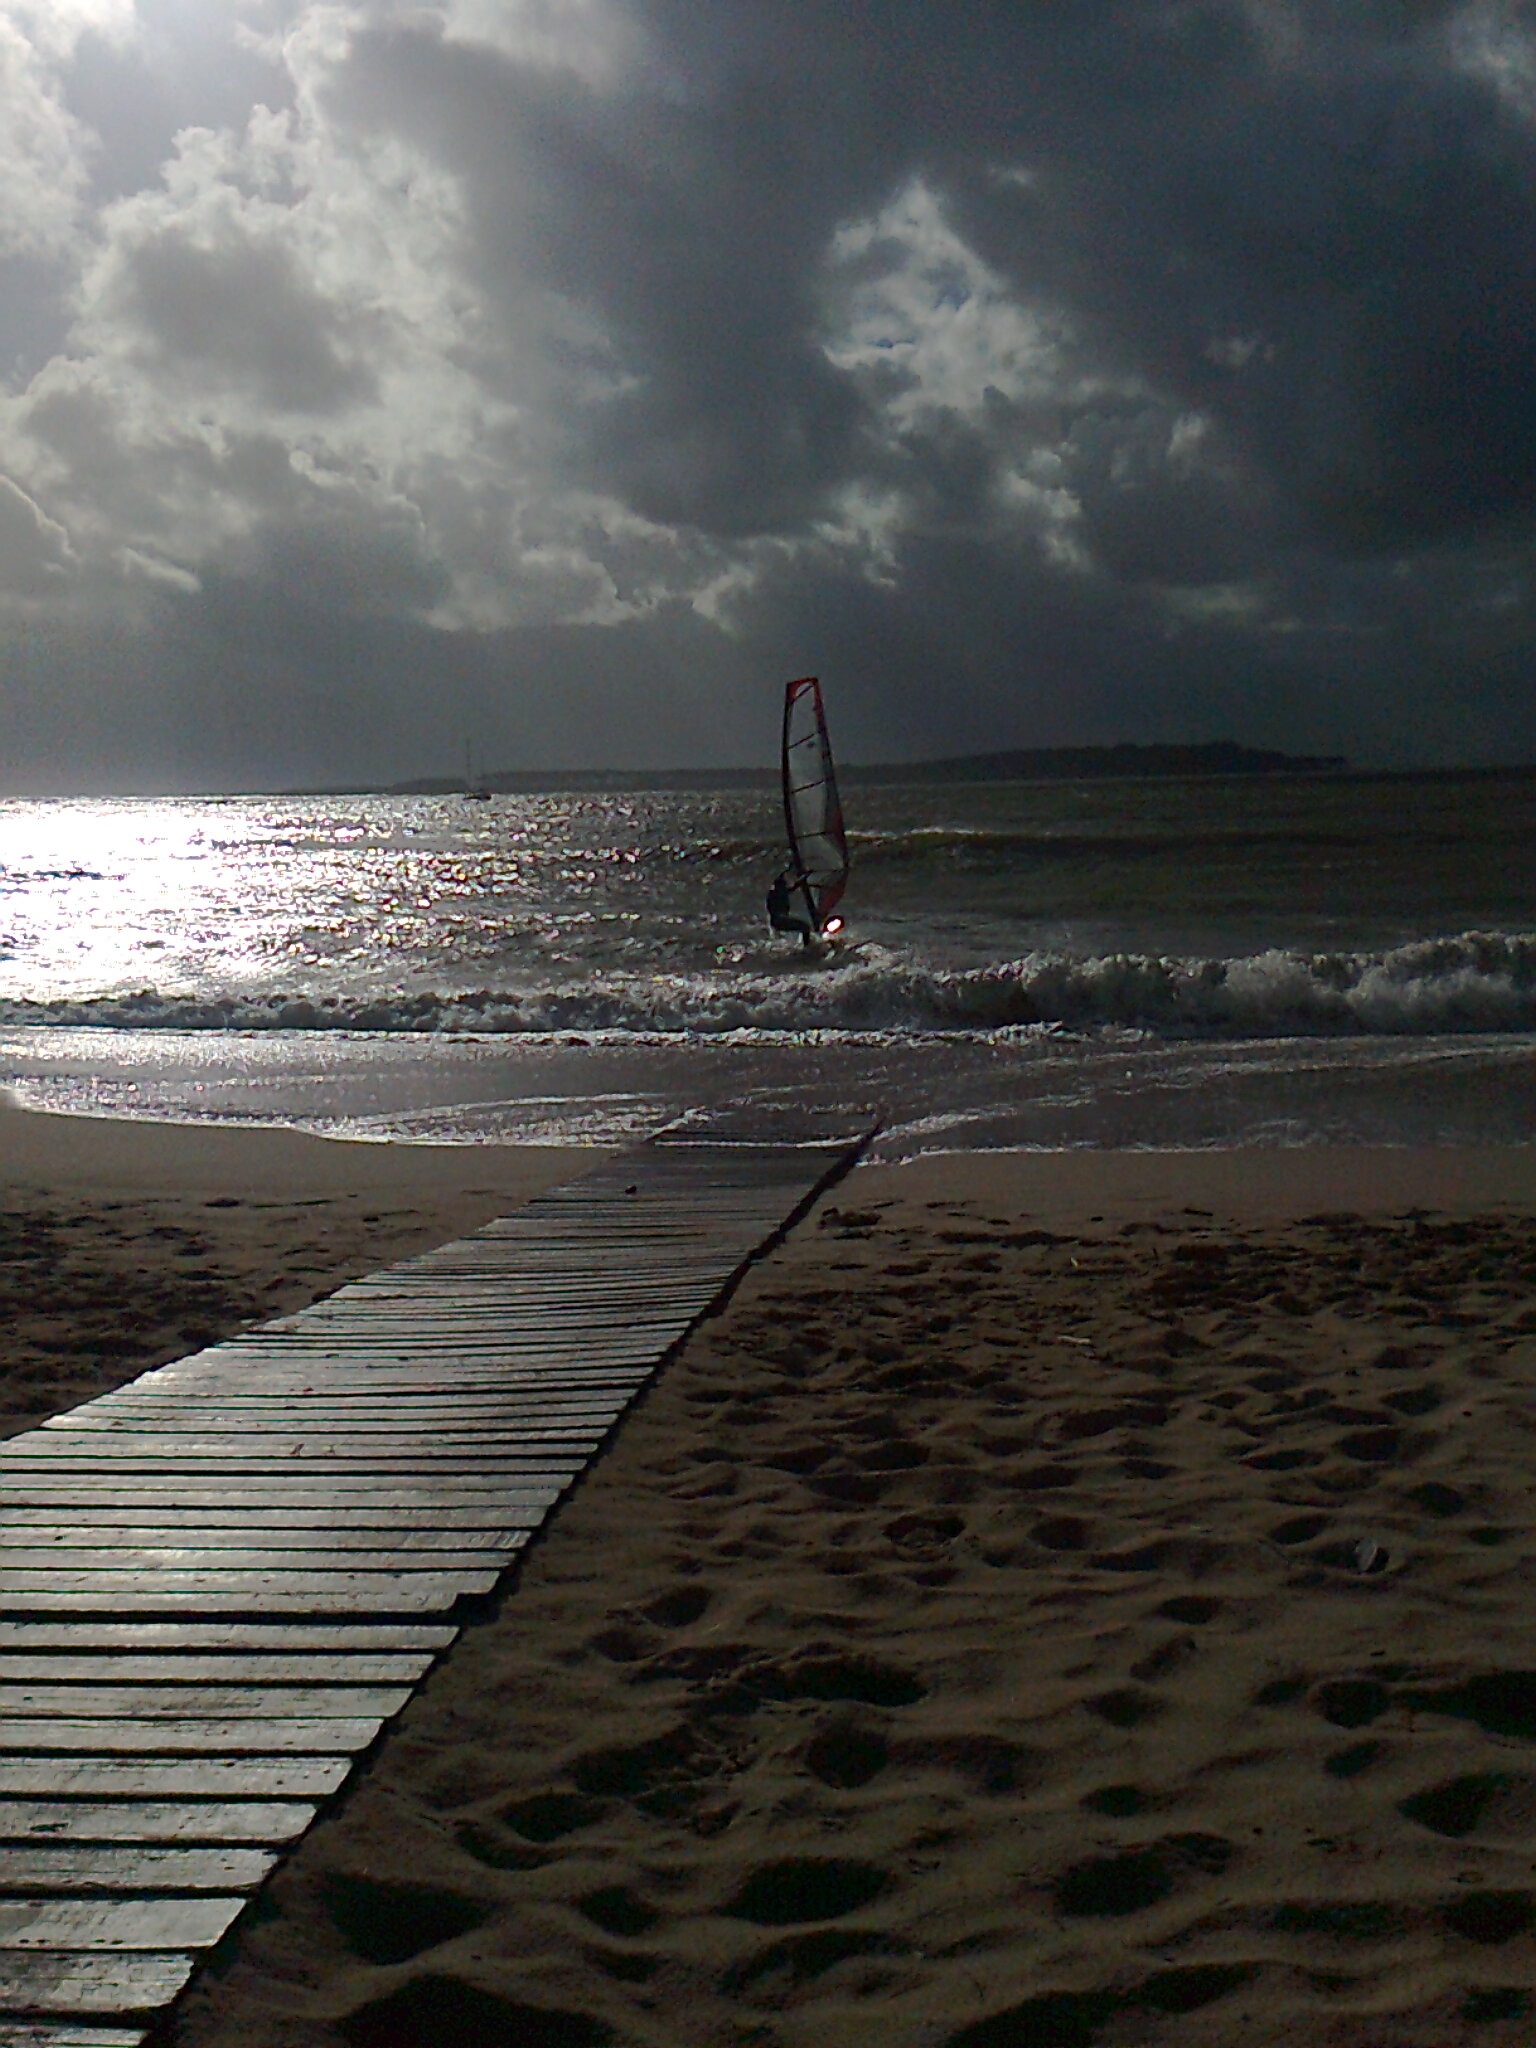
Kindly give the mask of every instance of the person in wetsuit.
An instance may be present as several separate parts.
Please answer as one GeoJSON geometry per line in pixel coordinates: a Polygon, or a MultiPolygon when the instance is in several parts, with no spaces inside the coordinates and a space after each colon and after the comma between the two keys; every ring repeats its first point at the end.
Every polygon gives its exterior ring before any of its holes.
{"type": "Polygon", "coordinates": [[[777,933],[799,933],[803,945],[809,947],[813,941],[813,930],[810,921],[804,915],[797,915],[792,906],[791,889],[803,887],[804,877],[794,870],[786,868],[775,877],[767,893],[766,904],[770,927],[777,933]]]}

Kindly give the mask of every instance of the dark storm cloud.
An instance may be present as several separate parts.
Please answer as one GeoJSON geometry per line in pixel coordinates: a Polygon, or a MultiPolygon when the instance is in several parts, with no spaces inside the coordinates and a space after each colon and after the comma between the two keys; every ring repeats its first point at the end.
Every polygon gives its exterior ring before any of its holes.
{"type": "Polygon", "coordinates": [[[860,470],[860,401],[817,346],[819,262],[828,237],[851,203],[877,201],[892,169],[853,163],[825,120],[799,124],[766,79],[726,71],[708,90],[600,95],[569,75],[541,73],[417,30],[361,36],[330,101],[336,112],[421,139],[461,176],[469,196],[479,264],[512,302],[535,283],[600,316],[603,341],[587,360],[569,350],[573,395],[566,452],[575,472],[615,490],[648,516],[730,535],[793,529],[817,508],[828,485],[860,470]],[[583,370],[597,388],[579,400],[583,370]]]}
{"type": "MultiPolygon", "coordinates": [[[[709,9],[645,0],[652,85],[610,95],[412,30],[361,37],[334,90],[339,109],[419,136],[466,179],[482,258],[513,294],[532,277],[594,311],[632,385],[572,422],[592,471],[650,515],[730,534],[794,529],[839,481],[880,473],[864,402],[825,360],[823,253],[838,224],[870,213],[910,176],[928,178],[974,246],[1028,299],[1051,299],[1078,318],[1084,355],[1117,367],[1170,407],[1196,407],[1218,423],[1273,517],[1327,546],[1372,549],[1471,531],[1528,508],[1536,482],[1536,386],[1527,363],[1536,307],[1536,139],[1487,82],[1447,63],[1443,6],[1105,6],[869,4],[721,0],[709,9]]],[[[1097,490],[1091,462],[1081,480],[1101,505],[1106,544],[1127,566],[1169,528],[1170,483],[1148,481],[1140,548],[1128,533],[1129,499],[1097,490]]],[[[1172,523],[1209,529],[1212,559],[1203,573],[1188,531],[1167,573],[1226,575],[1228,506],[1204,478],[1172,523]]],[[[957,455],[950,429],[903,452],[940,470],[957,455]]]]}
{"type": "Polygon", "coordinates": [[[1284,66],[1269,65],[1257,44],[1166,78],[1154,105],[1111,89],[1086,142],[1028,192],[990,190],[971,173],[962,178],[964,217],[983,251],[1018,281],[1049,279],[1159,387],[1212,415],[1323,546],[1397,547],[1478,528],[1528,510],[1536,484],[1536,397],[1528,340],[1536,324],[1536,151],[1530,126],[1504,108],[1487,82],[1449,69],[1442,43],[1422,34],[1430,9],[1404,10],[1400,36],[1339,33],[1343,9],[1284,66]]]}
{"type": "MultiPolygon", "coordinates": [[[[246,53],[240,91],[187,58],[111,108],[150,45],[121,37],[72,44],[75,119],[96,129],[91,189],[126,195],[81,235],[74,338],[18,403],[1,542],[19,550],[11,585],[35,610],[55,588],[129,590],[149,636],[185,626],[170,668],[206,682],[210,760],[257,746],[216,649],[241,610],[303,624],[259,685],[287,703],[312,677],[313,717],[289,716],[295,777],[366,729],[372,773],[421,766],[412,691],[446,689],[447,717],[524,762],[755,758],[765,751],[750,676],[835,670],[846,750],[860,757],[1049,741],[1216,737],[1402,759],[1536,753],[1536,714],[1516,684],[1531,645],[1536,544],[1536,12],[1506,0],[1103,0],[1089,8],[1047,0],[594,0],[309,8],[294,2],[267,12],[292,37],[246,53]],[[143,171],[171,115],[229,133],[183,135],[162,182],[143,171]],[[218,94],[273,106],[242,135],[218,94]]],[[[62,230],[38,197],[29,248],[58,249],[62,230]]]]}

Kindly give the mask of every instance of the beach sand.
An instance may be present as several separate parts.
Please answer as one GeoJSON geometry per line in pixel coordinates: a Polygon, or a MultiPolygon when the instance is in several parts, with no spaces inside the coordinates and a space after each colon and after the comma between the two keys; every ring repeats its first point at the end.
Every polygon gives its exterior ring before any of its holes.
{"type": "Polygon", "coordinates": [[[591,1152],[554,1148],[400,1146],[336,1141],[285,1130],[163,1125],[24,1112],[0,1097],[0,1436],[11,1435],[211,1341],[305,1305],[349,1279],[462,1234],[587,1166],[591,1152]]]}
{"type": "Polygon", "coordinates": [[[361,1778],[295,1852],[172,2021],[178,2048],[643,2048],[1110,2048],[1147,2043],[1397,2048],[1529,2042],[1536,2033],[1536,1544],[1531,1518],[1536,1342],[1536,1151],[1390,1152],[985,1156],[856,1171],[747,1280],[662,1377],[509,1585],[407,1708],[361,1778]]]}

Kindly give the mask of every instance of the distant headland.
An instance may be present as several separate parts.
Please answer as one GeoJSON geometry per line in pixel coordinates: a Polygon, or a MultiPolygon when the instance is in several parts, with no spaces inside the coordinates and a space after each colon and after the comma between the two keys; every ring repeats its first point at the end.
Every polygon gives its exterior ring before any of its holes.
{"type": "MultiPolygon", "coordinates": [[[[839,764],[839,779],[846,784],[916,784],[1071,779],[1308,774],[1347,771],[1350,765],[1343,756],[1297,756],[1223,741],[1196,745],[1154,744],[1039,748],[880,764],[839,764]]],[[[477,788],[496,793],[669,790],[698,790],[737,787],[777,787],[780,776],[777,767],[629,770],[624,769],[499,771],[477,778],[477,788]]],[[[439,795],[463,791],[460,777],[420,777],[389,786],[390,795],[439,795]]]]}

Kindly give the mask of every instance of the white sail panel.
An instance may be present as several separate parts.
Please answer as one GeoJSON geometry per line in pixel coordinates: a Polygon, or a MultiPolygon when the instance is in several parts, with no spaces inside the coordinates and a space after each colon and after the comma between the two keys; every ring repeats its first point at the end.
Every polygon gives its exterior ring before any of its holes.
{"type": "Polygon", "coordinates": [[[848,872],[847,841],[819,685],[815,678],[802,678],[787,685],[783,729],[783,785],[785,816],[793,864],[799,874],[818,930],[822,928],[844,890],[848,872]]]}

